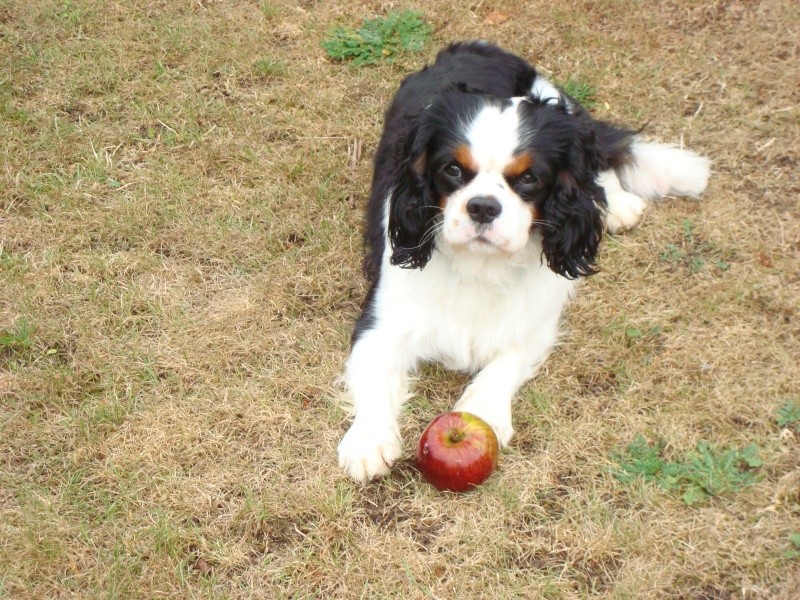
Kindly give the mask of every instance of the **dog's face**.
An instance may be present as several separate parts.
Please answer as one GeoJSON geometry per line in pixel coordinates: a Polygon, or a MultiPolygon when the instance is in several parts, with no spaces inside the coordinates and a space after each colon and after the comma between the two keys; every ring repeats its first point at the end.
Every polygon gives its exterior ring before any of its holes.
{"type": "Polygon", "coordinates": [[[509,103],[484,106],[464,129],[443,145],[435,149],[431,156],[430,172],[434,191],[442,211],[441,238],[443,242],[465,250],[482,253],[504,252],[511,255],[525,248],[537,216],[536,197],[551,178],[552,174],[545,161],[534,155],[534,149],[521,138],[519,98],[509,103]]]}
{"type": "Polygon", "coordinates": [[[602,230],[601,211],[605,201],[602,190],[595,183],[594,138],[586,123],[560,106],[548,105],[529,98],[500,99],[454,91],[439,97],[414,123],[405,150],[406,154],[395,179],[391,201],[389,230],[395,265],[423,268],[437,244],[447,244],[458,252],[516,254],[527,247],[535,231],[541,235],[543,252],[551,269],[570,278],[591,273],[602,230]]]}

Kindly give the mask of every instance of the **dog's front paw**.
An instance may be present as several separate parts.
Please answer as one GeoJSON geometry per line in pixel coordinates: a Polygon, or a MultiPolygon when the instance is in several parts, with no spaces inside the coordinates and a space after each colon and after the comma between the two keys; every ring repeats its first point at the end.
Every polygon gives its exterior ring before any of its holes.
{"type": "Polygon", "coordinates": [[[632,229],[638,225],[642,218],[645,209],[647,205],[646,201],[637,195],[618,189],[620,190],[607,191],[607,195],[608,209],[606,215],[606,225],[609,231],[613,234],[620,233],[632,229]]]}
{"type": "Polygon", "coordinates": [[[477,398],[475,394],[470,394],[468,390],[455,406],[453,410],[467,412],[479,417],[491,426],[498,440],[500,447],[506,447],[510,442],[514,434],[510,411],[496,406],[486,402],[482,402],[477,398]]]}
{"type": "Polygon", "coordinates": [[[396,426],[378,426],[371,424],[354,423],[339,443],[338,450],[339,466],[353,479],[364,484],[373,479],[387,475],[395,461],[401,456],[402,449],[400,437],[396,426]]]}

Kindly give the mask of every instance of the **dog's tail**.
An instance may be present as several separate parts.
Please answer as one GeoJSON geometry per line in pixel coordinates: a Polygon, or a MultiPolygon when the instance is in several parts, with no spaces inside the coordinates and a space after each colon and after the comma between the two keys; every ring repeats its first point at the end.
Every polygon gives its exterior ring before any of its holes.
{"type": "Polygon", "coordinates": [[[632,140],[628,149],[630,160],[616,168],[620,181],[625,190],[644,198],[654,199],[669,195],[697,197],[705,190],[710,173],[710,160],[689,150],[659,143],[644,142],[637,137],[632,140]]]}

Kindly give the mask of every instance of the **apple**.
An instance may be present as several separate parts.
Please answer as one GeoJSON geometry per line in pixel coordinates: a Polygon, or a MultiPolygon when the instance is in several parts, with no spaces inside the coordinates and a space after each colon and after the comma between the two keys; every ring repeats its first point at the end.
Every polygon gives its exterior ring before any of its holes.
{"type": "Polygon", "coordinates": [[[420,439],[416,456],[416,463],[424,479],[438,489],[459,492],[472,489],[484,481],[492,472],[497,462],[499,450],[498,440],[491,426],[482,419],[470,413],[464,412],[449,412],[437,416],[425,429],[420,439]]]}

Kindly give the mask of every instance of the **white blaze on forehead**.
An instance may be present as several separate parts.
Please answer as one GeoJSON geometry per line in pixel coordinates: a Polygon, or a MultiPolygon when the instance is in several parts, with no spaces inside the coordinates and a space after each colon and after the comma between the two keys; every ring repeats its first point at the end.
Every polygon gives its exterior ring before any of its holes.
{"type": "Polygon", "coordinates": [[[482,109],[467,129],[466,136],[473,159],[480,170],[502,171],[506,164],[511,161],[519,144],[518,128],[520,123],[517,107],[523,98],[514,98],[509,105],[503,107],[495,106],[488,106],[482,109]]]}

